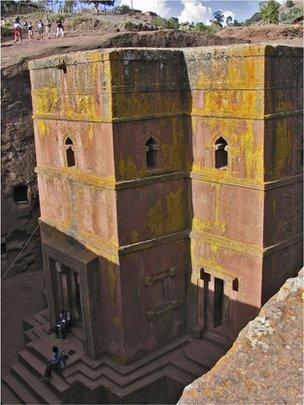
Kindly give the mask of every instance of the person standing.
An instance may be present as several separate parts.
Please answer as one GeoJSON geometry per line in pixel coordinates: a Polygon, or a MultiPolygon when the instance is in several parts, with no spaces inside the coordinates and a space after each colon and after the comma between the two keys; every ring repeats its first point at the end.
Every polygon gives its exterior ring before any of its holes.
{"type": "Polygon", "coordinates": [[[33,26],[31,20],[27,25],[27,30],[28,34],[29,42],[32,42],[33,38],[33,26]]]}
{"type": "Polygon", "coordinates": [[[40,20],[39,18],[38,22],[37,27],[38,25],[38,29],[39,37],[41,38],[43,37],[44,29],[44,24],[41,18],[40,20]]]}
{"type": "Polygon", "coordinates": [[[56,33],[56,37],[60,37],[58,36],[64,37],[63,24],[61,18],[59,17],[56,21],[57,29],[56,33]]]}
{"type": "Polygon", "coordinates": [[[46,25],[45,23],[46,29],[46,33],[48,36],[49,39],[51,36],[51,29],[52,23],[49,17],[47,17],[46,20],[46,25]]]}
{"type": "Polygon", "coordinates": [[[20,21],[20,17],[18,15],[15,20],[13,25],[14,35],[14,41],[15,43],[19,42],[22,43],[22,34],[20,21]]]}

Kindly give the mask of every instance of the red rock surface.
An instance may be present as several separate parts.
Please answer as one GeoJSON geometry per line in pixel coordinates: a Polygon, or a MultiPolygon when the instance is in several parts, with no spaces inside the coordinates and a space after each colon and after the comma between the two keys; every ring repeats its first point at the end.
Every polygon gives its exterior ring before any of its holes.
{"type": "Polygon", "coordinates": [[[186,387],[178,404],[298,404],[303,403],[303,308],[302,302],[304,282],[304,270],[302,269],[297,278],[288,279],[279,292],[266,303],[260,312],[258,317],[253,320],[242,330],[230,351],[219,361],[212,370],[186,387]]]}

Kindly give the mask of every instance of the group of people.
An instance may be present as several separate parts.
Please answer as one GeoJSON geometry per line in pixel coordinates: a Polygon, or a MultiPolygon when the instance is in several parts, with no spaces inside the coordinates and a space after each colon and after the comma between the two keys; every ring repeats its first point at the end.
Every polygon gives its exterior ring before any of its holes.
{"type": "MultiPolygon", "coordinates": [[[[52,356],[49,360],[46,367],[43,379],[48,379],[52,378],[52,371],[56,369],[61,373],[65,367],[65,363],[68,358],[64,351],[60,350],[57,346],[53,346],[52,351],[52,356]]],[[[57,338],[65,339],[69,330],[71,326],[71,315],[69,311],[61,310],[57,319],[55,329],[55,334],[57,338]]]]}
{"type": "MultiPolygon", "coordinates": [[[[33,42],[34,31],[34,27],[31,21],[27,22],[28,21],[24,21],[23,28],[20,21],[19,15],[15,20],[13,24],[14,42],[17,43],[22,43],[22,28],[27,32],[28,36],[29,42],[33,42]]],[[[35,30],[38,32],[39,38],[43,38],[45,32],[49,40],[51,37],[51,31],[52,23],[49,17],[46,17],[45,21],[39,19],[36,24],[37,29],[35,30]]],[[[56,21],[56,37],[64,37],[64,28],[63,23],[60,17],[56,21]]]]}

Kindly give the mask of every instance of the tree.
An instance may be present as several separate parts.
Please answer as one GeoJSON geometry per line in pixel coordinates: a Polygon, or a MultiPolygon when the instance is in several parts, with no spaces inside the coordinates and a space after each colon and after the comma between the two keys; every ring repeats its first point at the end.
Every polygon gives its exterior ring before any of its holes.
{"type": "Polygon", "coordinates": [[[124,5],[124,4],[116,8],[116,10],[118,13],[125,14],[129,14],[131,12],[131,8],[127,5],[124,5]]]}
{"type": "Polygon", "coordinates": [[[226,19],[226,24],[229,28],[229,26],[233,26],[233,21],[232,16],[228,16],[226,19]]]}
{"type": "Polygon", "coordinates": [[[73,9],[76,3],[76,0],[65,0],[63,6],[62,10],[64,11],[62,12],[68,13],[72,13],[73,11],[73,9]]]}
{"type": "Polygon", "coordinates": [[[216,23],[221,26],[224,21],[224,15],[222,11],[220,10],[215,12],[214,11],[213,18],[212,22],[216,23]]]}
{"type": "Polygon", "coordinates": [[[239,22],[239,21],[235,19],[233,23],[233,26],[237,27],[244,26],[244,22],[239,22]]]}
{"type": "Polygon", "coordinates": [[[106,7],[113,7],[115,2],[115,0],[92,0],[94,1],[90,1],[91,4],[92,2],[96,11],[97,14],[98,12],[99,5],[103,5],[104,6],[104,10],[106,13],[106,7]]]}
{"type": "Polygon", "coordinates": [[[172,17],[171,17],[167,20],[167,24],[166,28],[171,29],[179,29],[180,23],[179,25],[178,18],[172,17]]]}
{"type": "Polygon", "coordinates": [[[208,26],[206,25],[202,22],[197,22],[199,23],[196,23],[195,27],[195,31],[203,32],[204,31],[208,31],[208,26]]]}
{"type": "Polygon", "coordinates": [[[293,7],[294,5],[293,1],[291,0],[287,0],[285,4],[286,7],[289,8],[293,7]]]}
{"type": "Polygon", "coordinates": [[[263,21],[267,23],[273,24],[277,24],[279,21],[279,14],[280,4],[274,0],[269,0],[267,1],[263,1],[259,3],[259,7],[261,16],[263,21]]]}

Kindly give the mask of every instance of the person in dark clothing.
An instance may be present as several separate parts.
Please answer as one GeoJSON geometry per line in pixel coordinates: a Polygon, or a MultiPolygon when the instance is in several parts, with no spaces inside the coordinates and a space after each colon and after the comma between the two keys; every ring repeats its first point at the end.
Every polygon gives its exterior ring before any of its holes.
{"type": "Polygon", "coordinates": [[[53,355],[52,356],[49,360],[47,364],[46,369],[44,374],[44,378],[48,379],[52,378],[52,372],[54,369],[58,369],[60,371],[64,370],[66,357],[64,352],[59,350],[57,346],[53,346],[52,351],[53,355]]]}
{"type": "Polygon", "coordinates": [[[65,339],[68,331],[71,325],[71,316],[69,311],[61,310],[59,314],[59,316],[56,323],[55,333],[57,337],[62,337],[60,338],[65,339]]]}

